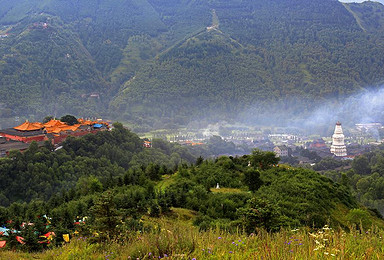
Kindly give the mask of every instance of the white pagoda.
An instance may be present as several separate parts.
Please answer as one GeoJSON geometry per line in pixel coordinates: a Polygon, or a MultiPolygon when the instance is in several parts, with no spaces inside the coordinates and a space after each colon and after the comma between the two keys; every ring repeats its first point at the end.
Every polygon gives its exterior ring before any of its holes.
{"type": "Polygon", "coordinates": [[[347,152],[346,147],[344,143],[344,136],[340,122],[337,122],[336,124],[334,133],[332,137],[332,143],[330,151],[336,156],[340,157],[347,156],[347,152]]]}

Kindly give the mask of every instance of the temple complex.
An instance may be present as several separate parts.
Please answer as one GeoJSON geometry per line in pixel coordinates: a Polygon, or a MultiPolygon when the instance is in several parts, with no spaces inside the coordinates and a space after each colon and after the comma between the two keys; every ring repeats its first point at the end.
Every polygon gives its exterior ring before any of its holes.
{"type": "Polygon", "coordinates": [[[330,150],[333,155],[340,157],[347,156],[347,152],[346,147],[344,143],[344,136],[340,122],[337,122],[336,124],[334,133],[332,137],[332,143],[331,148],[330,150]]]}
{"type": "Polygon", "coordinates": [[[34,141],[39,142],[51,140],[53,144],[58,144],[62,142],[69,136],[82,136],[87,134],[109,129],[109,124],[105,122],[99,121],[92,121],[88,120],[78,119],[78,124],[70,125],[66,123],[59,120],[52,120],[46,123],[34,122],[29,122],[27,121],[20,125],[15,127],[6,129],[0,130],[0,136],[4,137],[7,141],[8,140],[18,141],[26,143],[30,143],[34,141]]]}

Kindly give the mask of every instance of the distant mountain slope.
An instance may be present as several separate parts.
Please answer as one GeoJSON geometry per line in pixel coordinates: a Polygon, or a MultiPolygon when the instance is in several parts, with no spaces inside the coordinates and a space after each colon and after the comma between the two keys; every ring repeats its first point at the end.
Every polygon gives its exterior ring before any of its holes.
{"type": "MultiPolygon", "coordinates": [[[[249,51],[227,35],[217,31],[203,32],[185,41],[164,53],[154,62],[138,72],[133,80],[129,81],[112,105],[116,105],[118,111],[134,111],[138,115],[144,118],[161,117],[187,116],[188,114],[196,116],[207,116],[208,112],[216,113],[225,112],[229,113],[235,109],[226,102],[230,100],[237,103],[243,102],[250,103],[255,96],[261,99],[265,99],[265,93],[259,91],[250,97],[249,92],[253,92],[256,86],[268,88],[268,83],[273,81],[263,65],[265,59],[256,51],[249,51]],[[119,110],[126,104],[132,105],[119,110]]],[[[126,115],[130,117],[130,112],[126,115]]],[[[175,123],[184,123],[180,121],[175,123]]]]}
{"type": "Polygon", "coordinates": [[[376,2],[366,2],[363,4],[345,4],[347,10],[351,12],[351,13],[355,18],[360,27],[365,31],[376,33],[380,33],[381,37],[383,37],[384,27],[384,5],[376,2]]]}
{"type": "Polygon", "coordinates": [[[251,109],[253,115],[268,110],[300,113],[327,99],[339,100],[359,90],[379,84],[384,80],[383,6],[377,3],[345,4],[332,0],[272,0],[268,1],[256,0],[107,0],[103,1],[51,0],[0,0],[0,94],[4,97],[0,102],[0,119],[5,117],[71,113],[84,116],[97,116],[108,113],[115,118],[149,124],[173,121],[178,124],[184,124],[191,120],[207,116],[211,119],[236,119],[242,111],[251,109]]]}
{"type": "MultiPolygon", "coordinates": [[[[100,93],[104,92],[104,87],[109,85],[102,78],[95,66],[93,59],[76,34],[57,17],[41,15],[25,18],[16,24],[11,26],[7,37],[1,39],[0,50],[0,91],[1,101],[6,103],[17,114],[25,114],[30,115],[48,113],[59,111],[77,112],[80,106],[84,106],[86,102],[81,101],[81,95],[96,92],[100,93]]],[[[96,108],[90,106],[91,110],[96,108]]]]}
{"type": "MultiPolygon", "coordinates": [[[[218,20],[218,26],[210,28],[163,53],[151,64],[139,71],[134,78],[126,84],[112,104],[112,110],[117,112],[128,120],[150,119],[149,123],[160,117],[165,121],[173,120],[177,123],[186,123],[191,120],[212,115],[212,118],[236,118],[242,110],[253,108],[252,113],[261,113],[266,110],[298,112],[315,106],[329,98],[337,100],[365,87],[380,83],[384,78],[384,46],[376,43],[381,40],[382,33],[372,33],[361,28],[355,19],[361,15],[352,13],[339,2],[330,0],[294,1],[277,0],[269,1],[224,1],[208,1],[218,20]]],[[[361,12],[369,12],[369,4],[358,5],[361,12]]],[[[362,18],[364,22],[369,20],[362,18]]]]}
{"type": "MultiPolygon", "coordinates": [[[[180,9],[170,6],[163,6],[164,1],[118,0],[95,1],[91,0],[80,1],[74,0],[63,1],[57,0],[16,1],[0,0],[0,35],[4,36],[1,40],[0,60],[4,76],[0,81],[0,93],[5,95],[1,101],[0,116],[21,115],[35,115],[72,113],[87,116],[95,116],[105,111],[108,100],[116,91],[121,83],[131,78],[142,64],[156,56],[159,51],[166,48],[195,30],[197,24],[205,25],[201,10],[193,11],[194,3],[179,3],[180,9]],[[23,64],[23,71],[32,76],[24,77],[9,55],[23,64]],[[35,22],[49,24],[47,29],[33,30],[35,22]],[[140,39],[148,39],[148,42],[154,45],[154,49],[143,44],[140,39]],[[191,17],[184,14],[190,10],[196,20],[188,21],[191,17]],[[92,93],[96,93],[97,98],[88,98],[92,93]],[[19,48],[24,49],[15,56],[19,48]],[[29,61],[21,62],[21,58],[29,61]],[[51,71],[47,74],[44,70],[51,71]]],[[[206,15],[209,19],[209,8],[206,15]]]]}

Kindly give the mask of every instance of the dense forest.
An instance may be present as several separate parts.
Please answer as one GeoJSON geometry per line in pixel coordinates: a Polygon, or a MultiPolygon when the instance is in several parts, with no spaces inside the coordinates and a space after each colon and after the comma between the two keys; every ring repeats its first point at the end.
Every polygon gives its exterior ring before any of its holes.
{"type": "Polygon", "coordinates": [[[384,214],[384,174],[383,170],[384,162],[384,146],[380,145],[375,150],[366,153],[357,157],[351,162],[344,162],[336,160],[330,158],[324,159],[314,166],[314,169],[322,173],[326,176],[349,187],[352,193],[357,199],[361,203],[370,208],[375,208],[382,214],[384,214]]]}
{"type": "Polygon", "coordinates": [[[1,191],[0,223],[10,229],[7,238],[9,248],[17,248],[33,251],[46,247],[47,238],[39,236],[49,232],[55,232],[55,238],[52,242],[58,245],[63,242],[63,234],[77,232],[84,236],[91,237],[93,242],[109,241],[137,231],[143,232],[147,229],[142,220],[146,216],[153,217],[166,216],[179,208],[188,209],[196,215],[193,224],[203,230],[218,229],[230,232],[241,230],[247,233],[256,232],[260,228],[273,232],[282,228],[311,227],[322,227],[326,225],[348,229],[352,224],[359,225],[363,223],[365,229],[373,224],[381,226],[380,214],[360,206],[352,195],[347,184],[338,183],[312,170],[296,168],[285,165],[279,165],[279,160],[273,152],[264,152],[254,149],[251,154],[238,157],[223,156],[211,159],[199,158],[186,148],[159,140],[152,148],[144,148],[138,136],[116,123],[112,131],[107,131],[79,138],[68,138],[60,149],[53,150],[48,143],[40,149],[35,142],[25,153],[11,152],[8,157],[0,159],[1,191]],[[17,242],[18,236],[24,237],[25,246],[17,242]],[[25,226],[21,223],[34,223],[25,226]]]}
{"type": "Polygon", "coordinates": [[[239,120],[265,111],[264,107],[268,105],[270,111],[279,112],[284,111],[295,115],[305,113],[325,100],[341,101],[345,97],[362,89],[378,86],[383,82],[383,5],[373,2],[358,4],[344,4],[333,0],[287,1],[283,0],[263,1],[196,1],[165,0],[73,1],[46,0],[26,1],[1,0],[0,21],[0,94],[3,98],[0,102],[0,119],[11,119],[18,115],[28,117],[71,113],[80,116],[108,116],[140,125],[161,127],[168,123],[183,125],[190,121],[204,117],[214,120],[229,119],[239,120]],[[318,102],[312,102],[315,96],[318,102]]]}
{"type": "Polygon", "coordinates": [[[75,188],[79,180],[86,182],[98,178],[104,187],[108,188],[117,177],[122,178],[127,169],[135,169],[139,175],[146,170],[150,171],[153,167],[157,169],[156,174],[160,173],[164,174],[183,162],[187,163],[194,162],[198,156],[192,150],[177,144],[171,144],[157,139],[153,140],[152,149],[143,149],[143,141],[135,134],[126,129],[120,123],[115,123],[113,131],[105,131],[82,138],[67,138],[63,144],[55,150],[51,144],[47,141],[44,147],[38,148],[37,143],[32,143],[27,152],[12,151],[8,158],[0,161],[1,182],[0,186],[1,205],[6,206],[15,201],[23,201],[27,202],[34,199],[41,199],[46,200],[59,192],[75,188]]]}

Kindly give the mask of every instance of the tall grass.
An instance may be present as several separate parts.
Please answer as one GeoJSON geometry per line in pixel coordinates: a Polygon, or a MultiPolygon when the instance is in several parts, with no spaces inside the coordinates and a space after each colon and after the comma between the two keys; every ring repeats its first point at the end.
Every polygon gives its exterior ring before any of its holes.
{"type": "Polygon", "coordinates": [[[254,234],[246,235],[239,231],[234,233],[228,233],[218,230],[213,230],[202,232],[191,226],[173,224],[166,221],[159,221],[151,231],[143,233],[137,232],[127,234],[109,243],[90,243],[90,238],[78,236],[73,238],[70,243],[41,253],[31,254],[1,250],[0,259],[109,259],[226,259],[341,259],[384,259],[384,248],[383,243],[384,231],[373,228],[366,231],[359,231],[359,229],[350,229],[353,231],[334,230],[327,227],[317,230],[304,229],[290,230],[285,230],[275,233],[271,233],[261,230],[254,234]]]}

